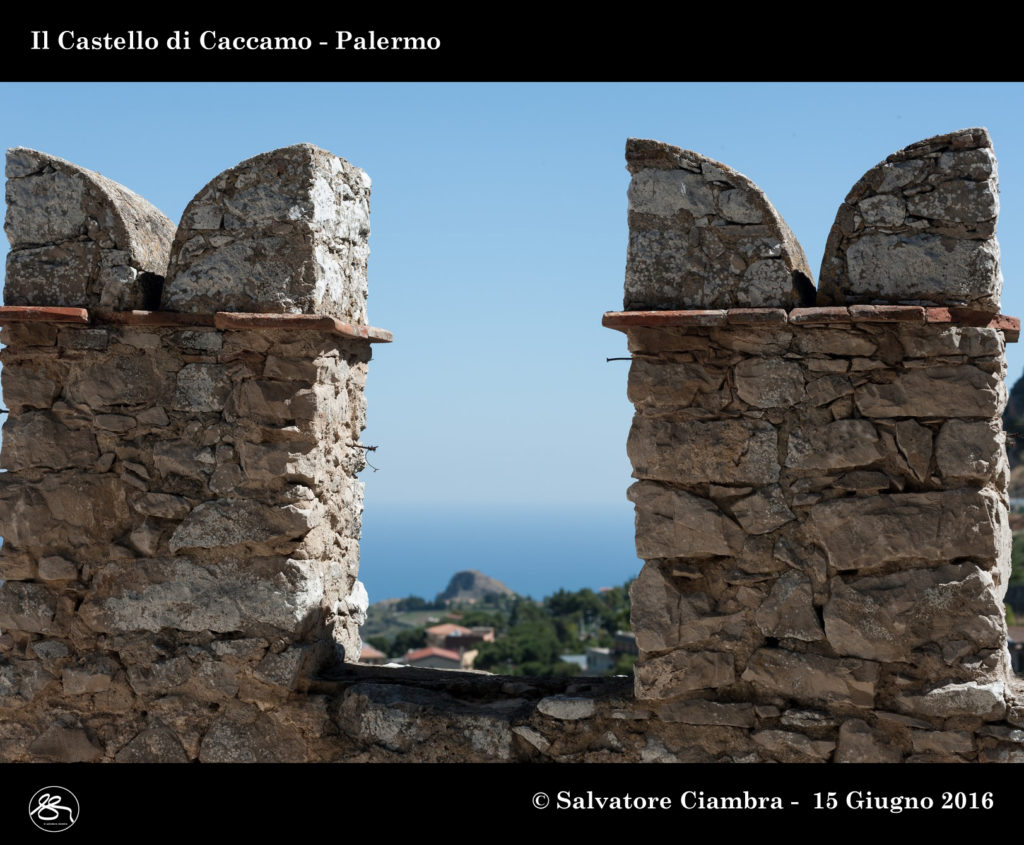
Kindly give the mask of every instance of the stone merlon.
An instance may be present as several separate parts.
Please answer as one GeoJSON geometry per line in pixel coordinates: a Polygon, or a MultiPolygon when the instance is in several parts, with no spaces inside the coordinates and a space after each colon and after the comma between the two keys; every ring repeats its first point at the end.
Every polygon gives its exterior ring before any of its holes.
{"type": "Polygon", "coordinates": [[[370,180],[365,172],[334,155],[310,144],[300,144],[257,155],[218,175],[194,197],[185,210],[172,245],[163,305],[171,311],[200,312],[259,312],[326,315],[357,324],[366,324],[370,180]]]}
{"type": "Polygon", "coordinates": [[[8,150],[6,165],[6,217],[4,226],[11,248],[7,258],[4,302],[8,305],[29,305],[120,308],[124,309],[151,307],[152,296],[159,293],[159,278],[165,274],[174,227],[170,220],[143,198],[103,176],[46,153],[20,147],[8,150]]]}
{"type": "Polygon", "coordinates": [[[652,140],[628,139],[626,147],[627,166],[632,176],[629,192],[629,235],[624,310],[649,310],[744,307],[794,307],[813,303],[814,294],[808,262],[798,241],[762,191],[748,177],[697,153],[652,140]]]}
{"type": "Polygon", "coordinates": [[[997,166],[988,131],[982,128],[970,128],[926,139],[896,152],[867,172],[853,187],[840,207],[827,241],[821,269],[818,300],[821,305],[886,302],[890,303],[963,306],[993,313],[999,312],[1002,283],[999,248],[995,235],[999,208],[997,166]]]}

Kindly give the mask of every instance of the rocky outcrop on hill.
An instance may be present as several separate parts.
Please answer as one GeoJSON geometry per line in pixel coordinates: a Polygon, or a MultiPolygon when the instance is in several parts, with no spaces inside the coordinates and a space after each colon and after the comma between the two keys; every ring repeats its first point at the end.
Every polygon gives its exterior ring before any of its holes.
{"type": "Polygon", "coordinates": [[[454,601],[463,602],[475,602],[491,594],[515,596],[515,592],[499,581],[476,570],[469,570],[456,573],[451,579],[446,589],[438,595],[438,601],[450,602],[454,601]]]}

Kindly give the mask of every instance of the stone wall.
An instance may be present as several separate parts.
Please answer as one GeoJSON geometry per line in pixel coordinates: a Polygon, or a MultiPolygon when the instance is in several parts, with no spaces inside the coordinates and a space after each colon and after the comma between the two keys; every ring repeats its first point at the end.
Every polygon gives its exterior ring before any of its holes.
{"type": "Polygon", "coordinates": [[[366,594],[357,580],[365,377],[371,342],[391,337],[365,323],[369,179],[360,170],[308,144],[260,155],[216,177],[191,202],[177,230],[149,204],[100,176],[35,151],[13,150],[8,161],[8,228],[12,249],[0,317],[6,420],[0,473],[0,761],[639,762],[1024,761],[1024,700],[1009,670],[1001,603],[1009,572],[1005,453],[999,414],[1005,400],[1003,344],[1018,337],[1019,321],[1000,316],[994,161],[985,130],[969,130],[916,144],[871,170],[841,207],[826,256],[819,304],[802,248],[751,180],[702,156],[653,141],[629,141],[630,237],[625,311],[605,314],[604,324],[627,332],[633,360],[628,391],[637,411],[627,446],[634,467],[638,554],[647,562],[633,589],[633,624],[642,653],[634,678],[528,679],[355,665],[366,594]],[[937,246],[962,264],[936,269],[937,246]]]}
{"type": "Polygon", "coordinates": [[[261,155],[220,175],[191,202],[171,243],[171,224],[151,205],[102,177],[33,150],[12,150],[8,159],[8,230],[11,240],[2,331],[3,389],[9,415],[4,426],[0,496],[4,543],[0,555],[0,759],[147,760],[307,759],[323,720],[323,700],[294,696],[316,673],[344,659],[356,659],[367,598],[357,573],[365,448],[358,442],[365,418],[364,386],[371,341],[390,337],[365,325],[369,179],[360,170],[318,148],[302,145],[261,155]],[[140,305],[155,292],[165,310],[114,310],[105,306],[140,305]]]}
{"type": "MultiPolygon", "coordinates": [[[[626,153],[632,175],[626,305],[635,303],[638,275],[660,267],[660,289],[681,294],[661,311],[606,314],[606,324],[627,331],[632,359],[628,391],[636,411],[627,447],[637,480],[628,493],[635,505],[637,554],[647,562],[632,589],[633,625],[640,650],[634,691],[663,718],[698,719],[742,729],[736,746],[763,760],[896,761],[1002,759],[1018,753],[997,741],[1018,736],[1021,714],[1011,684],[1002,601],[1009,577],[1008,470],[1000,415],[1006,400],[1004,342],[1016,338],[1019,323],[997,316],[1001,283],[994,232],[997,202],[994,158],[986,131],[974,128],[914,144],[867,173],[840,208],[823,262],[823,305],[786,309],[794,294],[786,287],[739,270],[750,252],[740,239],[715,264],[736,267],[736,286],[720,296],[716,269],[703,286],[685,281],[707,256],[705,244],[736,225],[720,198],[692,223],[695,188],[660,194],[654,219],[649,184],[660,184],[669,162],[689,174],[695,161],[712,173],[729,171],[694,154],[654,142],[630,142],[626,153]],[[667,218],[693,226],[685,243],[667,245],[649,234],[667,218]],[[635,245],[682,251],[682,258],[648,254],[635,245]]],[[[795,254],[777,225],[776,252],[795,254]]]]}

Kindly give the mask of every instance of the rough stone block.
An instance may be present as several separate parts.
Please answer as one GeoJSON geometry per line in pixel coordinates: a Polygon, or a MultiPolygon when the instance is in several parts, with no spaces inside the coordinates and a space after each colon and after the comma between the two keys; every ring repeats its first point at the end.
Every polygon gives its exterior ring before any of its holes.
{"type": "Polygon", "coordinates": [[[929,475],[933,449],[933,438],[931,429],[919,424],[913,420],[903,420],[896,423],[895,430],[896,441],[900,454],[906,461],[915,478],[919,481],[924,481],[929,475]]]}
{"type": "Polygon", "coordinates": [[[921,561],[951,561],[959,557],[970,557],[997,561],[1003,556],[1002,546],[1006,533],[1007,513],[997,495],[991,490],[954,490],[925,493],[887,495],[837,500],[814,505],[810,511],[809,528],[821,548],[825,550],[831,565],[837,569],[877,569],[887,563],[921,561]]]}
{"type": "Polygon", "coordinates": [[[167,519],[182,519],[190,512],[191,508],[189,501],[183,497],[171,494],[157,493],[146,493],[134,499],[131,504],[133,509],[139,513],[149,516],[167,519]]]}
{"type": "Polygon", "coordinates": [[[308,646],[300,646],[287,648],[283,652],[267,654],[256,667],[256,675],[266,682],[290,689],[294,689],[302,677],[310,667],[311,660],[315,655],[315,649],[308,646]]]}
{"type": "Polygon", "coordinates": [[[286,632],[294,636],[305,630],[322,602],[325,590],[324,578],[315,562],[283,559],[225,560],[214,566],[203,566],[187,558],[115,561],[99,569],[94,577],[92,589],[79,611],[82,620],[95,631],[109,633],[156,632],[166,627],[183,631],[248,632],[250,636],[286,632]]]}
{"type": "Polygon", "coordinates": [[[39,411],[10,417],[3,425],[3,444],[0,459],[6,469],[13,471],[34,467],[57,469],[91,466],[99,456],[95,436],[87,430],[73,430],[66,427],[56,418],[47,412],[39,411]]]}
{"type": "Polygon", "coordinates": [[[65,695],[82,695],[102,692],[110,688],[113,677],[117,669],[116,663],[108,658],[98,658],[82,665],[78,665],[65,667],[62,673],[62,684],[65,695]]]}
{"type": "MultiPolygon", "coordinates": [[[[46,372],[30,363],[22,363],[17,366],[4,367],[2,371],[3,397],[6,408],[13,414],[17,414],[28,408],[49,409],[61,391],[60,383],[46,372]]],[[[9,343],[8,337],[2,342],[9,343]]]]}
{"type": "Polygon", "coordinates": [[[636,415],[627,443],[627,450],[637,478],[658,480],[684,484],[714,483],[762,485],[778,482],[780,473],[778,454],[778,432],[770,423],[756,420],[680,421],[636,415]]]}
{"type": "Polygon", "coordinates": [[[235,706],[215,720],[203,738],[199,758],[200,762],[241,763],[245,762],[284,763],[306,762],[307,748],[301,732],[294,726],[284,724],[271,713],[262,713],[255,707],[235,706]]]}
{"type": "Polygon", "coordinates": [[[166,309],[187,312],[254,312],[323,314],[358,324],[366,324],[366,269],[368,253],[370,177],[340,158],[309,144],[301,144],[257,155],[218,175],[196,195],[185,210],[172,245],[163,302],[166,309]]]}
{"type": "Polygon", "coordinates": [[[111,542],[125,530],[129,516],[123,488],[117,478],[107,476],[73,475],[66,477],[50,474],[36,484],[24,482],[10,474],[0,474],[0,523],[5,543],[17,549],[34,549],[41,552],[79,547],[98,542],[111,542]]]}
{"type": "Polygon", "coordinates": [[[835,756],[835,763],[892,763],[901,761],[903,755],[899,748],[893,745],[890,737],[879,731],[873,730],[865,721],[858,719],[849,719],[840,726],[835,756]]]}
{"type": "Polygon", "coordinates": [[[810,642],[822,640],[825,635],[814,606],[812,584],[807,576],[791,570],[778,578],[768,596],[758,609],[754,618],[758,629],[766,636],[779,639],[792,638],[810,642]]]}
{"type": "Polygon", "coordinates": [[[913,417],[920,419],[940,417],[992,419],[1000,414],[1007,398],[1006,389],[1000,374],[987,372],[975,366],[936,366],[900,372],[893,381],[886,383],[866,383],[855,390],[856,405],[863,416],[875,418],[913,417]]]}
{"type": "Polygon", "coordinates": [[[964,716],[980,717],[990,721],[997,721],[1003,717],[1007,708],[1005,697],[1005,684],[1001,681],[982,683],[972,681],[959,684],[954,683],[940,686],[922,695],[904,695],[897,698],[896,703],[901,711],[918,715],[946,718],[964,716]]]}
{"type": "Polygon", "coordinates": [[[287,382],[266,380],[248,380],[234,388],[228,408],[239,417],[279,424],[287,424],[297,421],[313,420],[317,412],[316,396],[313,390],[287,382]]]}
{"type": "Polygon", "coordinates": [[[45,690],[48,685],[57,680],[38,660],[23,660],[15,658],[8,662],[0,661],[0,707],[19,709],[32,702],[45,690]]]}
{"type": "Polygon", "coordinates": [[[824,740],[814,740],[800,733],[776,730],[764,730],[753,734],[752,739],[770,757],[780,762],[800,763],[813,762],[824,762],[830,759],[836,747],[836,742],[824,740]]]}
{"type": "Polygon", "coordinates": [[[593,717],[597,709],[592,699],[565,695],[555,695],[541,699],[537,705],[537,710],[546,716],[563,721],[574,721],[593,717]]]}
{"type": "Polygon", "coordinates": [[[755,719],[753,705],[748,703],[721,703],[709,700],[682,700],[666,702],[658,708],[658,717],[664,722],[678,722],[695,725],[721,725],[745,728],[753,728],[755,719]]]}
{"type": "Polygon", "coordinates": [[[900,150],[872,169],[856,183],[840,207],[826,244],[818,290],[818,302],[825,305],[880,302],[962,306],[998,313],[1003,282],[995,231],[999,208],[996,164],[988,131],[976,127],[930,138],[900,150]]]}
{"type": "Polygon", "coordinates": [[[263,483],[270,483],[280,480],[311,484],[323,473],[323,466],[315,444],[305,441],[290,441],[278,443],[255,443],[248,441],[242,441],[237,444],[239,458],[246,478],[263,483]]]}
{"type": "Polygon", "coordinates": [[[676,650],[665,655],[647,659],[635,665],[635,695],[640,700],[672,698],[688,691],[715,688],[733,683],[736,679],[734,656],[728,653],[715,651],[690,651],[676,650]]]}
{"type": "Polygon", "coordinates": [[[117,763],[187,763],[189,759],[178,737],[165,725],[156,720],[153,726],[139,733],[114,756],[117,763]]]}
{"type": "Polygon", "coordinates": [[[790,435],[785,463],[787,467],[803,470],[846,470],[869,466],[881,461],[886,455],[877,432],[871,422],[861,419],[842,419],[831,423],[821,428],[795,428],[790,435]]]}
{"type": "Polygon", "coordinates": [[[631,363],[627,391],[628,398],[636,405],[647,404],[657,407],[689,407],[697,395],[714,393],[721,388],[724,378],[724,372],[696,363],[667,361],[660,359],[634,357],[631,363]]]}
{"type": "Polygon", "coordinates": [[[323,509],[317,501],[305,508],[294,505],[271,506],[247,499],[225,499],[202,503],[192,510],[171,536],[169,543],[172,552],[190,548],[212,549],[251,544],[269,544],[299,540],[319,524],[323,517],[323,509]]]}
{"type": "Polygon", "coordinates": [[[957,754],[971,754],[974,750],[974,744],[971,734],[965,731],[912,731],[912,737],[913,749],[915,753],[957,754]]]}
{"type": "Polygon", "coordinates": [[[790,229],[759,188],[745,176],[699,154],[656,141],[628,139],[626,149],[627,166],[633,177],[628,191],[630,232],[625,287],[625,310],[692,309],[742,307],[793,307],[813,298],[811,275],[804,253],[790,229]]]}
{"type": "Polygon", "coordinates": [[[21,582],[8,582],[0,586],[0,630],[39,633],[52,633],[57,605],[57,595],[43,585],[21,582]]]}
{"type": "Polygon", "coordinates": [[[24,148],[8,150],[6,191],[7,213],[4,227],[11,245],[3,298],[6,305],[35,305],[93,307],[101,305],[124,309],[147,307],[147,274],[163,277],[165,273],[174,226],[161,212],[137,195],[105,177],[48,154],[24,148]]]}
{"type": "Polygon", "coordinates": [[[351,687],[345,695],[338,711],[339,719],[353,736],[390,752],[406,755],[412,752],[420,759],[432,762],[507,760],[511,753],[513,735],[509,722],[509,708],[495,708],[456,700],[445,692],[392,684],[359,683],[351,687]]]}
{"type": "Polygon", "coordinates": [[[879,667],[877,663],[851,659],[835,659],[813,654],[800,654],[780,649],[760,649],[750,658],[741,679],[766,692],[809,703],[835,703],[867,708],[873,707],[879,667]]]}
{"type": "Polygon", "coordinates": [[[796,518],[787,505],[781,489],[778,485],[769,485],[734,503],[729,510],[746,533],[757,535],[771,532],[796,518]]]}
{"type": "Polygon", "coordinates": [[[177,373],[176,387],[172,407],[176,409],[200,412],[221,411],[232,390],[232,384],[225,367],[217,364],[197,363],[189,363],[177,373]]]}
{"type": "Polygon", "coordinates": [[[743,546],[742,531],[710,501],[654,482],[642,481],[631,486],[627,495],[636,506],[637,546],[638,556],[644,559],[675,557],[696,558],[736,554],[743,546]]]}
{"type": "Polygon", "coordinates": [[[971,564],[951,564],[893,573],[885,576],[848,579],[838,577],[831,580],[829,600],[824,609],[825,631],[830,644],[837,654],[883,661],[910,661],[912,650],[930,643],[966,638],[976,650],[1001,649],[1006,639],[1003,608],[996,599],[991,575],[971,564]]]}
{"type": "Polygon", "coordinates": [[[30,751],[39,758],[59,763],[76,763],[96,761],[105,755],[103,748],[93,741],[84,729],[52,725],[30,745],[30,751]]]}
{"type": "Polygon", "coordinates": [[[646,652],[658,652],[684,645],[697,645],[717,637],[735,640],[741,640],[749,631],[749,621],[743,613],[727,614],[712,613],[707,596],[702,594],[682,594],[656,563],[647,563],[630,588],[632,621],[631,625],[639,648],[646,652]]]}
{"type": "Polygon", "coordinates": [[[74,563],[59,556],[48,556],[39,559],[38,570],[39,578],[45,581],[64,581],[77,579],[78,569],[74,563]]]}
{"type": "Polygon", "coordinates": [[[71,402],[89,407],[100,412],[119,412],[125,406],[158,404],[165,390],[165,373],[157,364],[155,356],[137,355],[118,355],[71,373],[65,385],[65,393],[71,402]]]}
{"type": "Polygon", "coordinates": [[[768,358],[750,358],[740,362],[735,368],[734,372],[737,394],[747,403],[759,408],[790,407],[804,400],[804,380],[800,365],[790,361],[768,358]]]}
{"type": "Polygon", "coordinates": [[[935,442],[935,453],[938,470],[947,483],[966,486],[982,485],[993,479],[1006,464],[1005,437],[1000,419],[978,422],[970,422],[959,420],[949,420],[941,428],[935,442]]]}

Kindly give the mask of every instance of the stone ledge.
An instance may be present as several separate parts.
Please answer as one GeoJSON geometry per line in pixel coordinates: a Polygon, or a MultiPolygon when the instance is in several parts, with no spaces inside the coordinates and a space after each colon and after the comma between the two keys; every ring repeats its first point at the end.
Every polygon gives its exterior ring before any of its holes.
{"type": "Polygon", "coordinates": [[[91,323],[128,326],[177,327],[199,326],[230,330],[288,330],[329,332],[346,338],[387,343],[393,341],[393,334],[386,330],[370,326],[349,324],[332,317],[304,314],[264,314],[221,312],[213,314],[193,314],[174,312],[134,310],[123,311],[45,306],[0,306],[0,325],[19,322],[69,323],[87,325],[91,323]]]}
{"type": "Polygon", "coordinates": [[[66,307],[18,306],[0,306],[0,325],[9,322],[43,322],[89,324],[89,313],[85,308],[66,307]]]}
{"type": "Polygon", "coordinates": [[[547,696],[557,694],[584,695],[595,698],[620,697],[633,700],[633,676],[577,676],[563,677],[511,676],[487,673],[404,666],[379,666],[355,663],[342,663],[324,670],[309,681],[309,691],[314,694],[325,694],[341,691],[354,684],[367,682],[396,684],[410,687],[435,688],[454,693],[468,693],[480,700],[547,696]]]}
{"type": "Polygon", "coordinates": [[[817,324],[848,323],[852,322],[852,316],[847,307],[809,307],[793,309],[788,315],[790,324],[817,324]]]}
{"type": "Polygon", "coordinates": [[[214,326],[214,314],[192,314],[173,312],[137,310],[115,311],[100,309],[92,309],[90,313],[93,320],[98,323],[116,325],[159,327],[186,327],[195,326],[210,327],[214,326]]]}
{"type": "Polygon", "coordinates": [[[922,306],[876,305],[853,305],[848,308],[853,322],[901,322],[924,323],[926,319],[926,309],[922,306]]]}
{"type": "Polygon", "coordinates": [[[755,326],[795,324],[817,325],[867,323],[884,323],[949,324],[965,326],[994,328],[1003,332],[1007,342],[1017,342],[1020,332],[1020,318],[997,315],[966,308],[950,307],[928,307],[913,305],[856,305],[848,307],[820,307],[796,308],[789,312],[776,308],[734,308],[718,310],[608,311],[602,317],[602,326],[622,331],[634,328],[677,328],[734,326],[755,326]]]}
{"type": "Polygon", "coordinates": [[[355,339],[362,339],[371,342],[392,342],[393,336],[391,332],[375,327],[346,323],[332,317],[308,314],[263,314],[243,312],[217,312],[214,316],[214,324],[218,329],[254,330],[290,329],[324,331],[355,339]]]}
{"type": "Polygon", "coordinates": [[[779,308],[735,308],[727,310],[727,322],[731,325],[785,325],[788,321],[788,316],[786,310],[779,308]]]}
{"type": "MultiPolygon", "coordinates": [[[[606,312],[602,319],[602,324],[608,328],[624,329],[636,327],[710,327],[726,325],[728,320],[728,310],[682,310],[606,312]]],[[[747,312],[765,310],[775,310],[782,311],[782,309],[741,309],[747,312]]]]}

